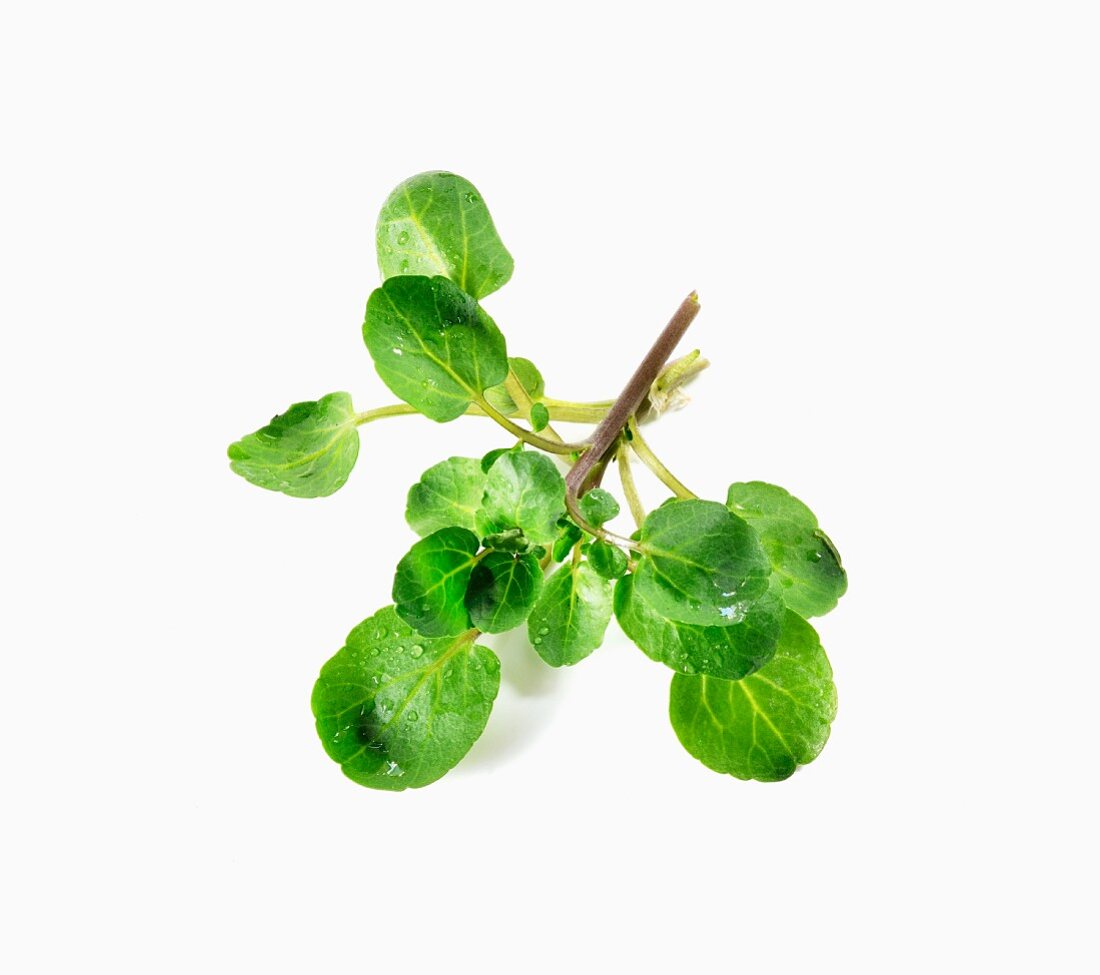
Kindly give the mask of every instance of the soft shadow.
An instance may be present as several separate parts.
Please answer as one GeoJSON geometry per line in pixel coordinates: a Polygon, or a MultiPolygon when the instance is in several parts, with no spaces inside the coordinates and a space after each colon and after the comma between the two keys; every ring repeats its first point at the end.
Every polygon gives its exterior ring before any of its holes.
{"type": "Polygon", "coordinates": [[[463,769],[476,773],[498,767],[524,751],[537,739],[547,725],[561,698],[568,677],[563,671],[546,665],[537,655],[526,639],[523,630],[519,629],[492,639],[491,644],[501,661],[501,688],[485,732],[452,774],[461,774],[463,769]]]}

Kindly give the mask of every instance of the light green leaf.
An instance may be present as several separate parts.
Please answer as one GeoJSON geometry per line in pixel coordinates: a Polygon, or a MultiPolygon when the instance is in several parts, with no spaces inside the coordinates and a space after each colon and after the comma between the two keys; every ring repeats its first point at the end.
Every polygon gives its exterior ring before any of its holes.
{"type": "Polygon", "coordinates": [[[466,594],[466,604],[474,626],[486,633],[500,633],[514,628],[526,619],[535,603],[542,585],[543,575],[537,558],[530,554],[516,556],[502,551],[495,551],[487,554],[474,568],[466,594]]]}
{"type": "Polygon", "coordinates": [[[540,596],[528,618],[528,633],[530,641],[543,660],[552,666],[573,665],[588,656],[601,645],[611,614],[611,584],[601,577],[585,561],[563,565],[546,579],[540,596]]]}
{"type": "Polygon", "coordinates": [[[388,605],[349,633],[344,647],[324,665],[314,688],[311,702],[319,737],[327,753],[351,780],[368,787],[394,791],[424,786],[439,779],[462,759],[483,731],[499,688],[499,660],[489,649],[475,645],[469,635],[429,640],[415,632],[388,605]]]}
{"type": "Polygon", "coordinates": [[[616,579],[622,577],[628,570],[628,559],[624,552],[616,546],[603,540],[595,540],[588,549],[587,557],[594,570],[603,577],[609,579],[616,579]]]}
{"type": "Polygon", "coordinates": [[[462,415],[486,388],[502,381],[508,371],[504,338],[490,317],[471,299],[446,278],[410,276],[390,279],[372,293],[368,301],[363,329],[364,339],[381,379],[396,396],[435,421],[446,422],[462,415]]]}
{"type": "MultiPolygon", "coordinates": [[[[545,392],[544,380],[540,372],[533,362],[523,357],[510,357],[508,361],[511,371],[532,400],[538,400],[545,392]]],[[[513,416],[518,412],[518,408],[503,382],[485,390],[485,397],[491,406],[507,416],[513,416]]]]}
{"type": "Polygon", "coordinates": [[[584,537],[584,533],[569,518],[561,518],[558,523],[559,532],[552,546],[552,558],[554,562],[563,562],[569,555],[574,545],[584,537]]]}
{"type": "Polygon", "coordinates": [[[740,622],[751,603],[767,589],[771,567],[755,533],[746,523],[716,502],[696,500],[673,500],[649,513],[640,532],[642,557],[638,561],[634,586],[639,595],[655,610],[668,619],[705,626],[723,626],[740,622]]]}
{"type": "Polygon", "coordinates": [[[480,544],[476,535],[464,528],[452,527],[437,530],[413,545],[397,565],[392,592],[397,614],[425,636],[441,636],[458,634],[470,628],[471,624],[464,600],[480,544]]]}
{"type": "Polygon", "coordinates": [[[530,419],[532,430],[536,432],[540,432],[548,426],[550,417],[548,408],[542,403],[538,402],[532,404],[530,411],[530,419]]]}
{"type": "Polygon", "coordinates": [[[467,180],[448,172],[425,172],[404,181],[390,194],[379,215],[376,232],[379,267],[384,280],[399,275],[446,276],[467,294],[480,299],[501,287],[510,279],[513,269],[513,259],[501,241],[481,195],[467,180]]]}
{"type": "Polygon", "coordinates": [[[605,490],[597,487],[590,490],[579,499],[580,512],[591,525],[598,527],[617,516],[620,510],[619,505],[615,497],[605,490]]]}
{"type": "Polygon", "coordinates": [[[773,659],[761,669],[737,682],[712,677],[673,675],[670,699],[670,717],[677,736],[689,753],[713,770],[744,779],[776,781],[789,777],[797,767],[813,760],[825,745],[836,710],[836,692],[828,659],[813,628],[792,611],[785,612],[779,643],[773,659]]]}
{"type": "Polygon", "coordinates": [[[803,617],[821,616],[833,609],[847,588],[847,577],[836,549],[829,538],[819,529],[816,517],[808,507],[781,487],[757,481],[731,484],[726,504],[736,514],[747,521],[757,533],[768,556],[788,607],[803,617]]]}
{"type": "Polygon", "coordinates": [[[777,647],[785,608],[780,597],[771,589],[748,606],[741,621],[729,626],[700,626],[670,620],[654,609],[636,592],[634,576],[626,576],[616,584],[614,598],[615,615],[624,633],[649,657],[681,673],[706,675],[729,680],[736,680],[761,668],[771,660],[777,647]]]}
{"type": "Polygon", "coordinates": [[[431,467],[422,474],[420,479],[408,492],[405,518],[411,528],[422,537],[439,529],[454,526],[476,530],[475,515],[480,506],[484,489],[485,475],[477,458],[452,457],[431,467]]]}
{"type": "Polygon", "coordinates": [[[540,453],[524,451],[514,453],[510,452],[498,457],[488,471],[481,509],[477,516],[478,531],[484,536],[510,528],[520,528],[532,544],[551,544],[558,533],[557,521],[565,512],[565,481],[552,460],[540,453]]]}
{"type": "Polygon", "coordinates": [[[253,484],[295,497],[310,498],[331,495],[345,483],[357,459],[359,440],[351,398],[345,391],[325,395],[319,400],[294,404],[284,413],[274,417],[268,425],[232,444],[227,450],[232,470],[253,484]]]}

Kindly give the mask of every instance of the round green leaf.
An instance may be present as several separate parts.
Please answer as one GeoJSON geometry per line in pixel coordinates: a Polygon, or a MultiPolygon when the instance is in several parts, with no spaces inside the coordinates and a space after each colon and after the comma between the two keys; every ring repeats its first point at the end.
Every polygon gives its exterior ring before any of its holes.
{"type": "Polygon", "coordinates": [[[736,482],[729,487],[727,505],[736,514],[748,522],[757,533],[774,570],[787,606],[803,617],[821,616],[833,609],[847,588],[847,577],[838,553],[831,541],[819,528],[817,518],[807,506],[780,487],[762,482],[736,482]]]}
{"type": "Polygon", "coordinates": [[[590,524],[598,527],[609,521],[618,515],[620,508],[618,503],[614,496],[604,489],[596,487],[590,490],[581,497],[579,503],[581,513],[590,524]]]}
{"type": "Polygon", "coordinates": [[[474,186],[462,177],[446,172],[424,172],[404,181],[388,197],[379,215],[376,232],[379,267],[384,280],[399,275],[444,275],[473,298],[481,298],[500,288],[510,279],[513,269],[513,259],[501,241],[485,203],[474,186]]]}
{"type": "MultiPolygon", "coordinates": [[[[511,371],[532,400],[537,400],[543,396],[545,389],[543,377],[533,362],[523,357],[510,357],[508,360],[511,371]]],[[[491,406],[507,416],[512,416],[519,410],[503,382],[485,390],[485,397],[491,406]]]]}
{"type": "Polygon", "coordinates": [[[624,552],[616,546],[602,540],[595,540],[588,549],[587,557],[594,570],[601,576],[608,579],[617,579],[624,575],[628,568],[628,559],[624,552]]]}
{"type": "Polygon", "coordinates": [[[349,633],[344,647],[324,665],[314,688],[311,702],[319,737],[327,753],[353,781],[368,787],[394,791],[424,786],[440,778],[463,758],[484,729],[499,688],[499,660],[489,649],[475,645],[468,636],[429,639],[415,632],[388,605],[349,633]]]}
{"type": "Polygon", "coordinates": [[[537,402],[531,405],[530,414],[530,419],[532,431],[539,432],[545,429],[549,423],[550,417],[548,408],[542,403],[537,402]]]}
{"type": "Polygon", "coordinates": [[[486,388],[502,381],[508,372],[505,341],[492,319],[467,295],[446,278],[409,276],[389,279],[369,297],[363,329],[364,339],[381,379],[394,394],[430,418],[442,423],[459,417],[486,388]]]}
{"type": "Polygon", "coordinates": [[[425,636],[441,636],[458,634],[472,627],[464,602],[467,588],[480,546],[478,537],[465,528],[451,527],[438,530],[414,544],[398,564],[391,593],[399,616],[425,636]]]}
{"type": "Polygon", "coordinates": [[[655,610],[636,592],[634,576],[626,576],[615,585],[614,612],[622,630],[647,656],[681,673],[706,675],[734,681],[763,667],[775,654],[785,610],[781,599],[771,588],[749,606],[741,622],[727,626],[699,626],[671,620],[655,610]]]}
{"type": "Polygon", "coordinates": [[[656,611],[671,620],[707,626],[725,626],[741,622],[749,606],[767,589],[771,567],[755,533],[747,524],[719,503],[699,500],[673,500],[649,513],[640,531],[641,553],[635,572],[637,593],[656,611]]]}
{"type": "Polygon", "coordinates": [[[542,585],[543,575],[538,559],[533,554],[515,555],[501,551],[487,553],[474,568],[466,594],[466,605],[474,626],[485,633],[500,633],[513,629],[526,619],[535,603],[542,585]]]}
{"type": "Polygon", "coordinates": [[[475,515],[481,503],[485,479],[480,462],[477,458],[452,457],[431,467],[422,474],[420,479],[408,492],[405,517],[411,528],[422,537],[442,528],[454,526],[475,530],[475,515]]]}
{"type": "Polygon", "coordinates": [[[797,767],[813,760],[825,745],[836,710],[836,692],[828,659],[813,628],[792,611],[785,612],[778,646],[772,660],[758,671],[736,682],[705,676],[673,675],[670,698],[670,717],[677,736],[687,751],[709,768],[742,779],[777,781],[789,777],[797,767]]]}
{"type": "Polygon", "coordinates": [[[488,471],[481,508],[477,516],[478,531],[484,536],[518,527],[532,544],[551,544],[558,535],[557,520],[565,514],[565,481],[552,460],[540,453],[523,451],[506,453],[498,457],[488,471]]]}
{"type": "Polygon", "coordinates": [[[232,444],[227,450],[232,470],[253,484],[295,497],[310,498],[331,495],[345,483],[357,459],[359,439],[351,397],[345,391],[325,395],[319,400],[294,404],[285,413],[275,416],[268,425],[232,444]]]}
{"type": "Polygon", "coordinates": [[[608,581],[598,575],[589,564],[582,562],[563,565],[546,579],[542,592],[528,619],[528,636],[534,648],[546,663],[556,667],[572,665],[585,658],[601,645],[611,614],[611,587],[608,581]]]}

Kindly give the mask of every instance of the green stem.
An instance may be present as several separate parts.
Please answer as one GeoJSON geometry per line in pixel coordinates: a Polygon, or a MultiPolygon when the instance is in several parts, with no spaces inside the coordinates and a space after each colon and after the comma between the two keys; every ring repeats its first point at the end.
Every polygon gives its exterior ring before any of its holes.
{"type": "Polygon", "coordinates": [[[696,499],[697,495],[680,482],[665,466],[653,452],[640,433],[635,419],[631,418],[627,425],[631,448],[653,473],[680,499],[696,499]]]}
{"type": "Polygon", "coordinates": [[[616,458],[618,463],[620,479],[627,502],[636,525],[640,527],[645,519],[646,512],[638,493],[629,460],[630,451],[625,443],[621,443],[617,451],[616,458]]]}
{"type": "MultiPolygon", "coordinates": [[[[505,383],[506,390],[512,399],[521,415],[531,423],[531,412],[534,402],[514,371],[510,368],[505,383]]],[[[543,431],[545,438],[558,443],[564,443],[563,439],[548,423],[543,431]]]]}
{"type": "Polygon", "coordinates": [[[523,428],[499,412],[482,397],[476,403],[484,413],[519,439],[530,445],[547,452],[561,454],[570,454],[587,449],[585,444],[570,444],[548,439],[523,428]]]}
{"type": "Polygon", "coordinates": [[[598,423],[602,421],[613,404],[614,400],[609,400],[585,403],[543,397],[540,401],[547,407],[553,419],[565,422],[598,423]]]}
{"type": "Polygon", "coordinates": [[[397,404],[389,406],[380,407],[355,414],[355,425],[362,425],[378,419],[394,416],[414,414],[420,412],[412,407],[405,404],[397,404]]]}

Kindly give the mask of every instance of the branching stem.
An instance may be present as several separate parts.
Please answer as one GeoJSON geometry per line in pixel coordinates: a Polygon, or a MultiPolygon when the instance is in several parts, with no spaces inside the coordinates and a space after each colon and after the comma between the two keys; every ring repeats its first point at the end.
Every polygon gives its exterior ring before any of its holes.
{"type": "Polygon", "coordinates": [[[641,435],[636,421],[632,417],[628,424],[631,448],[653,473],[680,499],[694,499],[698,496],[689,489],[670,472],[655,454],[641,435]]]}

